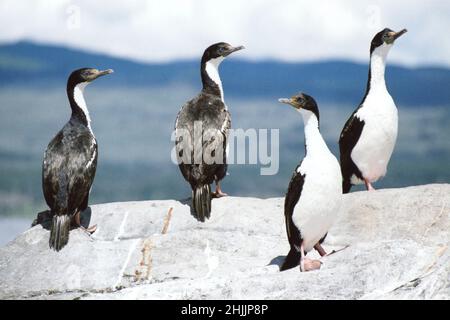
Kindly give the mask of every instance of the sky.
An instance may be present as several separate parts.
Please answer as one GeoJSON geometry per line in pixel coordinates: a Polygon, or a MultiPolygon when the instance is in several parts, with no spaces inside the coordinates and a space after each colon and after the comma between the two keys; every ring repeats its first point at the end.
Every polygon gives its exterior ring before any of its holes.
{"type": "Polygon", "coordinates": [[[206,47],[215,42],[224,41],[234,45],[245,45],[247,49],[240,54],[240,58],[252,60],[273,59],[287,61],[313,61],[327,59],[342,59],[367,62],[370,42],[375,33],[387,26],[396,31],[406,27],[409,32],[397,41],[396,46],[390,53],[390,60],[407,66],[440,65],[450,67],[450,1],[440,0],[425,1],[421,0],[375,1],[348,0],[344,1],[302,0],[286,0],[282,1],[226,0],[221,1],[205,0],[124,1],[112,0],[89,1],[79,0],[32,0],[26,1],[0,0],[0,43],[9,43],[21,40],[30,40],[41,43],[61,45],[146,62],[164,62],[182,59],[198,58],[206,47]]]}

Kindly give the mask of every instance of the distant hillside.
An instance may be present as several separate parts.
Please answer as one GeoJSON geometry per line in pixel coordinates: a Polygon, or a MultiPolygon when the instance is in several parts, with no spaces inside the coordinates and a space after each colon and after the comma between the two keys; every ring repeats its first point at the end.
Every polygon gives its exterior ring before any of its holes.
{"type": "MultiPolygon", "coordinates": [[[[55,46],[41,45],[28,42],[21,42],[14,44],[0,45],[0,86],[14,85],[37,86],[59,85],[65,83],[67,75],[75,68],[90,66],[101,68],[113,68],[116,74],[108,81],[108,85],[140,87],[153,86],[184,85],[199,88],[199,61],[180,61],[162,64],[147,64],[55,46]]],[[[368,65],[342,61],[326,61],[307,63],[287,63],[271,61],[255,62],[240,60],[236,57],[230,59],[220,68],[227,96],[243,98],[268,97],[273,98],[291,94],[300,90],[311,93],[321,101],[340,103],[353,103],[360,100],[365,90],[368,65]]],[[[430,105],[450,105],[450,69],[437,67],[409,68],[389,65],[387,71],[388,87],[398,104],[415,106],[430,105]]]]}

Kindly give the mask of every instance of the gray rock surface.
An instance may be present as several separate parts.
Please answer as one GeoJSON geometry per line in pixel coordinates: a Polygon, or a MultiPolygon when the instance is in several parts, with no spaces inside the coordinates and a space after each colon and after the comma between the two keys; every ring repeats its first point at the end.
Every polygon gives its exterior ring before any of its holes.
{"type": "MultiPolygon", "coordinates": [[[[113,203],[92,206],[90,216],[85,213],[83,217],[99,227],[92,237],[79,229],[71,231],[69,244],[58,253],[48,249],[49,231],[39,225],[28,230],[0,250],[0,299],[28,298],[39,299],[284,299],[450,299],[450,257],[449,253],[450,211],[450,184],[434,185],[352,193],[344,196],[344,204],[338,221],[332,229],[324,245],[326,250],[346,248],[322,259],[323,264],[320,270],[301,274],[297,268],[280,273],[278,267],[289,248],[285,232],[282,198],[265,199],[230,197],[213,200],[212,218],[204,224],[193,219],[186,201],[156,201],[113,203]]],[[[314,251],[307,255],[318,256],[314,251]]]]}

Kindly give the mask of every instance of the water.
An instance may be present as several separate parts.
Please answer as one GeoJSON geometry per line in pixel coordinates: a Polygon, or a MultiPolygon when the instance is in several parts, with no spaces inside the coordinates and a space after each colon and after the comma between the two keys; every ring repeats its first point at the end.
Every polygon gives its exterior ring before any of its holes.
{"type": "Polygon", "coordinates": [[[4,246],[9,242],[13,240],[16,236],[28,229],[31,225],[32,219],[23,218],[19,217],[0,217],[0,247],[4,246]]]}
{"type": "MultiPolygon", "coordinates": [[[[170,139],[175,118],[179,109],[184,102],[195,95],[195,91],[189,88],[171,87],[147,89],[137,88],[99,88],[94,86],[86,88],[86,98],[93,122],[92,126],[99,144],[99,161],[96,179],[91,194],[91,203],[152,199],[179,199],[191,196],[189,187],[182,177],[177,167],[169,160],[173,143],[170,139]]],[[[0,212],[0,216],[25,217],[30,220],[45,207],[41,189],[41,165],[43,152],[50,140],[69,118],[70,112],[64,88],[13,88],[0,88],[0,212]]],[[[260,165],[232,165],[223,184],[224,191],[232,195],[267,197],[284,195],[292,172],[304,154],[303,128],[301,116],[286,105],[279,104],[275,99],[233,99],[225,97],[233,118],[232,128],[276,128],[280,130],[280,171],[274,176],[260,176],[260,165]]],[[[414,108],[399,106],[400,121],[398,142],[389,167],[387,177],[375,185],[380,188],[404,186],[440,182],[450,182],[450,110],[447,106],[414,108]]],[[[321,114],[321,130],[332,151],[337,154],[337,141],[341,128],[355,106],[325,104],[318,101],[321,114]]],[[[2,228],[7,229],[6,222],[1,220],[2,228]]]]}

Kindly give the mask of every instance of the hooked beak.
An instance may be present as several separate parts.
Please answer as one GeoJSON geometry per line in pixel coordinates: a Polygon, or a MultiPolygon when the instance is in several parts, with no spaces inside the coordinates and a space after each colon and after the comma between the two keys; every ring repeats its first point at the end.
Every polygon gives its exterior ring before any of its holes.
{"type": "Polygon", "coordinates": [[[400,31],[395,33],[393,37],[394,37],[394,41],[395,40],[407,32],[407,29],[403,29],[400,31]]]}
{"type": "Polygon", "coordinates": [[[104,70],[100,71],[96,74],[95,79],[102,76],[113,73],[114,71],[111,69],[106,69],[108,70],[104,70]]]}
{"type": "Polygon", "coordinates": [[[234,52],[244,49],[246,48],[243,46],[238,46],[236,47],[231,47],[222,55],[225,57],[229,55],[234,52]]]}
{"type": "Polygon", "coordinates": [[[392,41],[393,42],[401,36],[407,32],[407,29],[403,29],[397,32],[393,32],[391,33],[392,41]]]}

